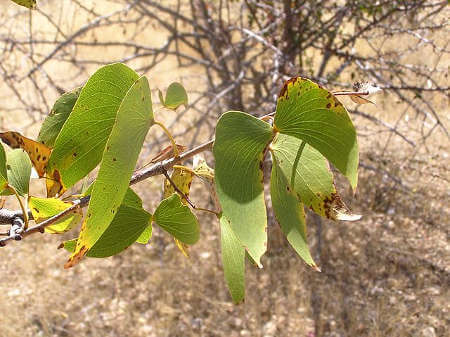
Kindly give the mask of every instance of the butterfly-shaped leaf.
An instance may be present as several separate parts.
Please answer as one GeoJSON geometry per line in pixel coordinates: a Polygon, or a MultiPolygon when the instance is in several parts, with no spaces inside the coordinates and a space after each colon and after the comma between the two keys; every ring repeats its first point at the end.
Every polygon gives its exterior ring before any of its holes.
{"type": "Polygon", "coordinates": [[[317,213],[322,216],[332,220],[343,220],[352,221],[360,219],[360,215],[353,214],[345,204],[337,192],[335,187],[333,174],[330,169],[328,163],[321,153],[303,141],[295,137],[282,134],[278,134],[271,146],[274,159],[274,163],[278,168],[279,173],[277,176],[283,175],[287,179],[288,187],[298,200],[317,213]]]}
{"type": "Polygon", "coordinates": [[[215,161],[215,185],[224,216],[228,219],[235,234],[238,239],[258,265],[261,267],[260,257],[266,252],[267,238],[266,228],[267,224],[266,206],[264,200],[262,161],[265,150],[273,137],[273,131],[270,125],[248,114],[242,112],[232,111],[222,115],[216,127],[216,134],[213,150],[215,161]]]}
{"type": "Polygon", "coordinates": [[[306,78],[296,77],[286,82],[279,95],[274,122],[274,128],[281,133],[299,138],[316,149],[340,171],[348,178],[353,188],[356,188],[357,183],[359,155],[355,129],[347,111],[332,93],[306,78]]]}

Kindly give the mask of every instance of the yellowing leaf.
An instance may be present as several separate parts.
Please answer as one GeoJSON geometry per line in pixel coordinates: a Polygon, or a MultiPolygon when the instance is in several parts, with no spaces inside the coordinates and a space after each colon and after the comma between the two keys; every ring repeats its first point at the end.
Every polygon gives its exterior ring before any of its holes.
{"type": "Polygon", "coordinates": [[[208,189],[217,213],[221,213],[221,208],[214,181],[214,169],[210,168],[202,156],[196,154],[193,161],[194,172],[196,176],[200,178],[205,185],[206,185],[208,189]]]}
{"type": "Polygon", "coordinates": [[[0,133],[0,139],[12,148],[20,148],[27,152],[33,165],[38,173],[39,177],[43,177],[46,171],[47,164],[51,153],[51,149],[45,145],[23,136],[17,132],[8,131],[6,132],[0,133]]]}
{"type": "Polygon", "coordinates": [[[36,7],[36,0],[11,0],[17,4],[30,9],[35,9],[36,7]]]}
{"type": "MultiPolygon", "coordinates": [[[[28,203],[30,209],[32,213],[34,220],[39,223],[59,213],[72,206],[72,204],[55,198],[42,198],[30,197],[28,203]]],[[[78,224],[81,220],[82,216],[81,208],[78,212],[68,215],[63,218],[52,225],[45,228],[45,232],[53,234],[59,234],[68,231],[78,224]]]]}
{"type": "MultiPolygon", "coordinates": [[[[171,178],[179,190],[184,193],[187,198],[189,195],[191,183],[193,179],[194,173],[190,169],[182,167],[176,167],[173,172],[171,178]]],[[[164,198],[168,198],[170,196],[174,193],[177,193],[174,187],[168,179],[165,179],[164,190],[164,198]]],[[[187,257],[189,258],[188,245],[175,238],[174,239],[175,243],[181,252],[187,257]]],[[[180,195],[181,200],[183,204],[187,205],[187,200],[180,195]]]]}
{"type": "Polygon", "coordinates": [[[5,188],[8,186],[7,172],[6,161],[6,154],[5,152],[2,144],[0,144],[0,193],[5,188]]]}
{"type": "Polygon", "coordinates": [[[53,197],[62,195],[65,191],[66,190],[62,184],[60,175],[58,170],[54,170],[50,172],[47,172],[46,181],[47,197],[53,197]]]}
{"type": "MultiPolygon", "coordinates": [[[[187,168],[183,167],[176,167],[173,172],[171,178],[174,183],[177,187],[185,196],[189,197],[190,187],[193,179],[194,173],[193,171],[187,168]]],[[[176,193],[175,187],[166,178],[164,188],[164,198],[167,198],[174,193],[176,193]]],[[[180,195],[184,204],[187,204],[187,201],[180,195]]]]}

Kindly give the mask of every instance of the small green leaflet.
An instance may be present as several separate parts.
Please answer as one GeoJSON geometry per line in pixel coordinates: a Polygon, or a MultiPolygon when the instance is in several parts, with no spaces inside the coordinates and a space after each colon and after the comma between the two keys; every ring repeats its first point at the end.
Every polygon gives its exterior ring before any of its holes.
{"type": "MultiPolygon", "coordinates": [[[[29,193],[29,182],[30,181],[32,164],[27,154],[21,149],[15,149],[7,152],[7,170],[8,184],[14,188],[21,197],[29,193]]],[[[3,191],[3,195],[8,195],[12,192],[7,191],[3,191]]]]}
{"type": "Polygon", "coordinates": [[[160,205],[155,209],[153,221],[178,240],[186,244],[191,245],[197,242],[200,234],[198,220],[192,212],[189,207],[183,204],[179,195],[177,194],[172,194],[171,196],[161,201],[160,205]]]}
{"type": "Polygon", "coordinates": [[[260,257],[266,252],[267,238],[266,228],[267,224],[266,208],[264,199],[262,182],[263,176],[262,167],[263,153],[274,136],[270,125],[248,114],[242,112],[232,111],[222,115],[216,127],[216,135],[213,150],[215,161],[215,183],[219,200],[222,207],[223,215],[227,217],[236,236],[257,264],[261,267],[260,257]]]}
{"type": "Polygon", "coordinates": [[[160,90],[158,92],[160,101],[163,106],[169,109],[176,110],[179,106],[183,105],[186,107],[188,104],[188,98],[187,93],[184,87],[178,82],[173,82],[175,83],[170,84],[167,90],[165,100],[162,93],[160,90]]]}
{"type": "Polygon", "coordinates": [[[11,0],[14,2],[19,5],[23,6],[30,9],[35,9],[36,7],[36,0],[11,0]]]}
{"type": "Polygon", "coordinates": [[[355,129],[347,111],[334,95],[308,79],[298,77],[287,81],[279,95],[274,122],[274,128],[281,133],[293,136],[305,141],[319,151],[327,159],[336,166],[339,171],[347,177],[354,190],[357,184],[359,155],[355,129]]]}
{"type": "MultiPolygon", "coordinates": [[[[33,218],[37,224],[59,213],[72,206],[72,204],[55,198],[44,198],[30,197],[28,201],[29,208],[32,212],[33,218]]],[[[81,209],[79,212],[67,215],[62,219],[58,221],[54,224],[45,228],[45,232],[53,234],[59,234],[68,231],[76,226],[80,222],[82,218],[82,214],[81,209]]]]}
{"type": "Polygon", "coordinates": [[[42,143],[50,147],[53,147],[56,139],[62,128],[65,122],[68,118],[80,94],[82,88],[80,87],[69,92],[65,93],[57,99],[50,113],[46,118],[43,123],[40,131],[38,137],[37,141],[42,143]]]}
{"type": "Polygon", "coordinates": [[[222,260],[224,271],[226,281],[234,303],[239,303],[243,301],[245,296],[245,250],[244,248],[236,237],[231,227],[229,222],[223,214],[219,217],[221,232],[221,238],[222,260]]]}
{"type": "Polygon", "coordinates": [[[131,87],[139,78],[138,74],[124,64],[117,63],[102,67],[92,75],[82,89],[73,109],[58,135],[55,141],[54,146],[48,165],[48,170],[52,177],[56,170],[60,176],[65,190],[80,180],[96,167],[102,158],[106,143],[110,135],[118,113],[119,108],[131,87]]]}
{"type": "Polygon", "coordinates": [[[147,77],[143,76],[134,83],[125,96],[119,107],[116,118],[104,151],[97,178],[92,190],[88,211],[77,242],[76,250],[65,265],[65,269],[71,267],[77,263],[105,232],[113,219],[127,191],[129,183],[146,135],[154,120],[149,86],[147,77]]]}

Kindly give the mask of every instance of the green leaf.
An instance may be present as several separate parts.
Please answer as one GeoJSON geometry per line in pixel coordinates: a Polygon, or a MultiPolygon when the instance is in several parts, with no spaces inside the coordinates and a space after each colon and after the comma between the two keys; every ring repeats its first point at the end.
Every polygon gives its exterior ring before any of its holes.
{"type": "MultiPolygon", "coordinates": [[[[30,197],[28,201],[29,208],[32,212],[33,218],[37,224],[59,213],[72,206],[72,204],[55,198],[42,198],[30,197]]],[[[45,230],[47,233],[56,234],[63,233],[70,230],[80,222],[82,218],[82,211],[70,214],[50,226],[46,227],[45,230]]]]}
{"type": "MultiPolygon", "coordinates": [[[[151,232],[151,214],[142,209],[121,205],[118,210],[118,211],[110,225],[102,234],[91,249],[87,252],[86,256],[88,257],[103,258],[115,255],[121,252],[148,233],[149,227],[151,232]]],[[[60,246],[71,252],[74,252],[76,247],[77,239],[73,239],[65,242],[60,246]]]]}
{"type": "Polygon", "coordinates": [[[160,101],[166,108],[176,110],[179,106],[183,105],[186,107],[188,104],[188,98],[187,93],[184,87],[178,82],[173,82],[175,83],[170,84],[167,90],[165,100],[162,94],[160,90],[159,95],[160,101]]]}
{"type": "Polygon", "coordinates": [[[264,200],[262,178],[263,180],[262,163],[264,150],[272,139],[273,133],[270,125],[248,114],[241,112],[232,111],[222,115],[218,122],[216,129],[216,135],[213,150],[215,161],[215,180],[218,197],[224,214],[230,222],[233,230],[239,240],[258,265],[261,266],[260,257],[266,252],[267,238],[266,230],[267,222],[266,209],[264,200]]]}
{"type": "Polygon", "coordinates": [[[244,300],[245,294],[245,249],[235,235],[228,220],[223,214],[220,218],[221,236],[222,261],[224,270],[225,278],[234,303],[239,303],[244,300]]]}
{"type": "Polygon", "coordinates": [[[279,167],[280,172],[288,181],[289,187],[299,200],[318,214],[333,220],[358,220],[362,216],[352,214],[348,208],[341,199],[336,190],[334,183],[334,177],[325,158],[315,149],[301,140],[292,136],[282,134],[278,134],[271,146],[275,164],[279,167]]]}
{"type": "Polygon", "coordinates": [[[329,92],[310,80],[298,77],[290,80],[285,84],[278,99],[274,123],[274,128],[281,133],[293,136],[305,141],[316,149],[340,170],[349,180],[353,188],[356,188],[358,175],[357,171],[359,158],[356,132],[347,111],[339,101],[329,92]]]}
{"type": "MultiPolygon", "coordinates": [[[[142,202],[141,198],[137,195],[131,187],[129,187],[122,201],[121,206],[126,206],[139,209],[142,209],[142,202]]],[[[138,239],[135,241],[142,244],[147,244],[151,237],[152,233],[152,227],[151,223],[149,223],[138,239]]],[[[95,181],[85,190],[84,195],[91,195],[95,181]]],[[[89,252],[88,255],[89,257],[89,252]]]]}
{"type": "Polygon", "coordinates": [[[23,6],[30,9],[35,9],[36,7],[36,0],[11,0],[14,2],[19,5],[23,6]]]}
{"type": "Polygon", "coordinates": [[[149,86],[147,78],[144,76],[135,82],[128,92],[118,110],[116,119],[105,149],[97,178],[93,187],[87,215],[78,239],[76,250],[65,267],[70,267],[77,263],[87,250],[93,247],[96,242],[106,230],[114,217],[127,191],[129,183],[146,135],[154,120],[149,86]]]}
{"type": "MultiPolygon", "coordinates": [[[[14,187],[14,188],[21,197],[29,193],[29,183],[31,175],[31,169],[32,165],[30,160],[27,154],[21,149],[15,149],[7,152],[7,172],[8,182],[10,186],[14,187]]],[[[11,193],[4,190],[4,194],[8,195],[11,193]]]]}
{"type": "Polygon", "coordinates": [[[5,188],[8,186],[7,172],[6,161],[6,154],[2,144],[0,142],[0,193],[5,188]]]}
{"type": "MultiPolygon", "coordinates": [[[[65,189],[69,188],[95,168],[101,160],[107,141],[112,131],[119,109],[123,104],[124,99],[131,87],[138,79],[138,74],[125,65],[118,63],[102,67],[93,74],[82,89],[73,109],[56,139],[48,167],[49,172],[58,171],[65,189]]],[[[131,115],[127,118],[131,120],[131,115]]]]}
{"type": "Polygon", "coordinates": [[[80,87],[69,92],[65,93],[57,99],[50,113],[46,118],[43,123],[40,131],[38,137],[37,141],[41,142],[49,147],[53,147],[56,139],[62,128],[64,124],[68,118],[80,94],[82,88],[80,87]]]}
{"type": "Polygon", "coordinates": [[[138,243],[143,244],[147,244],[149,241],[152,235],[152,226],[153,225],[149,224],[142,233],[136,241],[138,243]]]}
{"type": "Polygon", "coordinates": [[[171,196],[161,201],[154,214],[154,222],[167,232],[183,243],[191,245],[197,242],[199,238],[199,225],[197,219],[188,206],[183,204],[179,195],[177,194],[172,194],[171,196]]]}
{"type": "Polygon", "coordinates": [[[281,227],[282,231],[286,236],[288,241],[301,258],[309,265],[314,268],[318,269],[310,253],[307,242],[305,215],[302,203],[297,198],[294,192],[290,187],[287,179],[279,167],[279,162],[275,159],[272,166],[271,185],[271,194],[272,206],[276,217],[281,227]]]}

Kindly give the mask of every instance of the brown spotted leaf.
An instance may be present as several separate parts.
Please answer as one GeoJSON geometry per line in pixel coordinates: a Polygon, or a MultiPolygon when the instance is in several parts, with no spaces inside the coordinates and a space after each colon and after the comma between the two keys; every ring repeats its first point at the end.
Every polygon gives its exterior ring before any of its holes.
{"type": "Polygon", "coordinates": [[[6,144],[15,149],[20,148],[24,150],[28,154],[33,165],[38,173],[39,177],[43,177],[46,171],[47,164],[51,153],[51,149],[45,145],[23,136],[17,132],[9,131],[7,132],[0,133],[0,139],[6,144]]]}
{"type": "Polygon", "coordinates": [[[352,221],[360,219],[360,215],[353,214],[341,199],[336,190],[334,182],[334,177],[325,158],[316,149],[295,137],[282,134],[278,134],[271,146],[272,152],[274,157],[274,161],[279,168],[279,175],[283,175],[288,182],[289,186],[300,202],[304,203],[308,207],[321,216],[334,220],[343,220],[352,221]]]}
{"type": "Polygon", "coordinates": [[[287,81],[280,93],[278,100],[274,122],[274,128],[281,133],[292,136],[304,141],[316,149],[342,173],[347,177],[354,190],[357,184],[359,155],[356,132],[348,113],[346,109],[333,94],[315,83],[305,78],[297,77],[287,81]]]}

